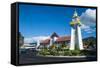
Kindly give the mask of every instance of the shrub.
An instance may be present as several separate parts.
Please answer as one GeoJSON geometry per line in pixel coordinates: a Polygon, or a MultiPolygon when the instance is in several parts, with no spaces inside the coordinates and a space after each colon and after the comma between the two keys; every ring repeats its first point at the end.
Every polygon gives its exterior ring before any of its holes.
{"type": "Polygon", "coordinates": [[[96,55],[96,51],[90,50],[82,50],[81,53],[81,55],[91,56],[92,55],[96,55]]]}
{"type": "Polygon", "coordinates": [[[80,54],[80,50],[72,50],[71,52],[73,56],[79,56],[80,54]]]}
{"type": "Polygon", "coordinates": [[[64,56],[72,56],[72,54],[70,50],[64,52],[64,56]]]}
{"type": "Polygon", "coordinates": [[[50,55],[56,56],[60,54],[55,50],[51,50],[49,51],[50,55]]]}

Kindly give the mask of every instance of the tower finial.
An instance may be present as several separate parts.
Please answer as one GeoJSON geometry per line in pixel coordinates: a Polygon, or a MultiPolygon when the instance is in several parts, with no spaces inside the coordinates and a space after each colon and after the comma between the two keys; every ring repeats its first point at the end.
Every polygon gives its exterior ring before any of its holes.
{"type": "Polygon", "coordinates": [[[73,18],[74,18],[78,16],[76,9],[76,7],[74,13],[73,18]]]}

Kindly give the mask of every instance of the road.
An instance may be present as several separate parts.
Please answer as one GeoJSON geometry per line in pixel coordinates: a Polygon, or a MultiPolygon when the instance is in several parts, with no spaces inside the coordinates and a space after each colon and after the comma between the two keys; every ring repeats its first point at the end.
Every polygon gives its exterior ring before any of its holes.
{"type": "Polygon", "coordinates": [[[67,62],[65,63],[70,62],[74,62],[78,61],[76,62],[85,61],[95,61],[96,59],[96,57],[91,57],[81,58],[83,57],[78,58],[74,58],[62,57],[64,58],[60,57],[46,57],[38,56],[34,55],[37,53],[30,53],[32,52],[26,54],[26,53],[20,55],[19,58],[19,63],[22,64],[30,64],[35,63],[33,64],[39,63],[37,64],[44,63],[50,63],[55,62],[53,63],[62,62],[67,62]]]}

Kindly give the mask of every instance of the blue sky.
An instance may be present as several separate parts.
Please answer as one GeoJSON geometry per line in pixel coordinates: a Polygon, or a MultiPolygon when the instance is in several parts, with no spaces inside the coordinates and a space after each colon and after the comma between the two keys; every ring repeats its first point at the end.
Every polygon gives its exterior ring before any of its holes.
{"type": "MultiPolygon", "coordinates": [[[[72,18],[74,11],[75,8],[71,7],[60,7],[54,6],[56,7],[48,6],[42,6],[30,5],[20,4],[19,7],[19,30],[24,37],[26,38],[36,36],[49,36],[54,32],[56,32],[59,36],[63,36],[70,35],[71,33],[71,29],[70,25],[69,25],[72,19],[72,18]]],[[[82,27],[82,36],[85,37],[91,36],[95,36],[96,33],[95,32],[96,28],[95,30],[96,26],[95,28],[95,22],[93,19],[93,24],[89,24],[83,22],[86,22],[87,22],[87,18],[86,20],[84,17],[86,17],[84,16],[89,17],[88,15],[87,12],[92,12],[93,9],[94,13],[95,16],[95,9],[85,8],[76,8],[78,14],[81,18],[81,20],[83,21],[82,25],[83,23],[84,25],[82,27]],[[89,9],[91,10],[89,11],[88,9],[89,9]],[[84,19],[82,19],[82,18],[84,18],[84,19]]],[[[93,17],[94,18],[93,14],[89,19],[90,19],[88,22],[88,23],[91,23],[92,19],[91,19],[90,18],[93,17]]]]}

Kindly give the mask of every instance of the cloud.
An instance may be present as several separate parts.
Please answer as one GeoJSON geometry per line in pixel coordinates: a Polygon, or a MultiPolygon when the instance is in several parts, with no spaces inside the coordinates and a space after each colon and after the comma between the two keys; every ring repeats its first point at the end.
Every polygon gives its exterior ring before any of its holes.
{"type": "Polygon", "coordinates": [[[82,14],[80,17],[80,19],[84,25],[95,26],[96,22],[96,10],[94,9],[88,9],[83,13],[82,14]]]}
{"type": "Polygon", "coordinates": [[[81,29],[82,27],[82,31],[89,33],[92,33],[96,31],[96,27],[93,28],[89,26],[82,24],[81,29]]]}
{"type": "Polygon", "coordinates": [[[94,9],[87,9],[85,12],[84,11],[80,17],[81,23],[82,21],[82,27],[81,25],[82,30],[88,33],[92,33],[96,31],[96,26],[95,28],[96,24],[96,10],[94,9]]]}
{"type": "Polygon", "coordinates": [[[25,38],[24,41],[25,43],[29,43],[36,42],[39,40],[39,41],[44,40],[50,38],[49,36],[34,36],[36,37],[25,38]]]}
{"type": "Polygon", "coordinates": [[[81,28],[84,29],[90,29],[90,27],[86,25],[82,24],[81,28]]]}

